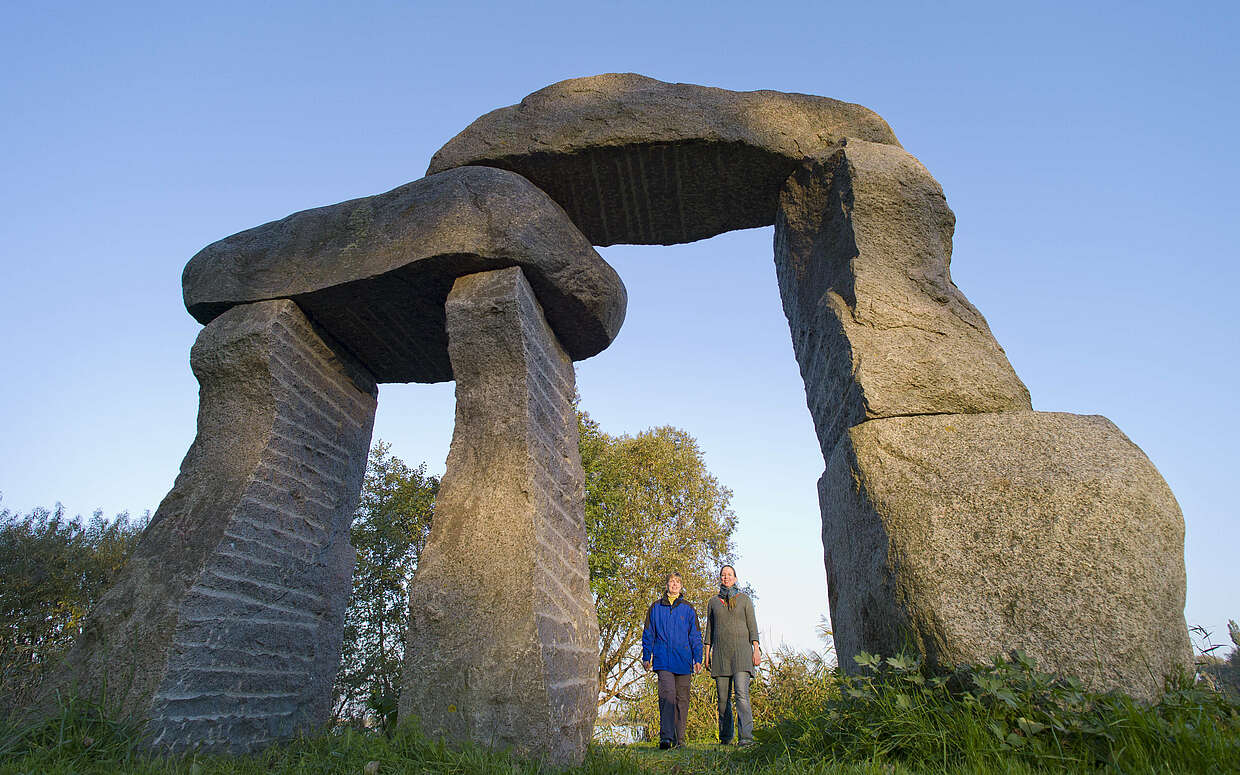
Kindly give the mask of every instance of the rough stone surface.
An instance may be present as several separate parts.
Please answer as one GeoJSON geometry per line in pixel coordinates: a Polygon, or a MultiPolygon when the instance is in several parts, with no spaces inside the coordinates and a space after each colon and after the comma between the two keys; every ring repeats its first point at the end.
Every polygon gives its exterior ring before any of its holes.
{"type": "Polygon", "coordinates": [[[426,731],[538,756],[558,765],[581,762],[597,715],[598,625],[589,586],[583,508],[583,475],[578,451],[573,366],[548,327],[520,269],[512,268],[458,278],[447,303],[449,344],[456,381],[456,426],[431,533],[411,586],[409,638],[400,708],[401,717],[417,716],[426,731]]]}
{"type": "Polygon", "coordinates": [[[493,166],[516,171],[553,196],[594,244],[670,244],[694,241],[730,230],[770,225],[774,220],[779,188],[803,158],[823,156],[844,137],[898,145],[890,128],[877,114],[861,106],[822,97],[769,91],[739,92],[690,84],[666,83],[629,72],[565,80],[528,95],[519,104],[495,110],[478,119],[434,154],[427,174],[465,165],[493,166]]]}
{"type": "Polygon", "coordinates": [[[380,382],[438,382],[452,379],[444,322],[444,303],[454,280],[462,275],[517,265],[524,269],[553,329],[574,361],[590,357],[608,347],[623,322],[627,297],[622,282],[553,200],[517,174],[485,167],[470,167],[422,179],[383,194],[300,212],[208,245],[188,262],[183,274],[184,301],[191,314],[204,324],[234,304],[277,298],[293,298],[307,315],[356,355],[380,382]]]}
{"type": "Polygon", "coordinates": [[[347,534],[359,494],[378,394],[372,376],[318,334],[293,302],[275,301],[235,307],[201,331],[190,358],[201,387],[197,434],[171,491],[163,500],[119,580],[88,615],[83,634],[48,687],[106,699],[118,712],[146,722],[154,748],[176,752],[193,747],[238,753],[320,728],[330,717],[331,686],[339,663],[343,621],[355,556],[347,534]]]}
{"type": "Polygon", "coordinates": [[[860,649],[885,655],[911,648],[940,666],[982,661],[1019,647],[1047,670],[1077,676],[1098,690],[1117,688],[1146,699],[1159,695],[1164,675],[1189,668],[1191,656],[1183,612],[1185,598],[1184,525],[1178,504],[1159,473],[1140,449],[1104,417],[1055,413],[1023,412],[893,418],[869,421],[849,430],[833,453],[819,485],[831,614],[841,666],[855,666],[852,658],[860,649]]]}
{"type": "Polygon", "coordinates": [[[843,430],[867,419],[916,414],[995,412],[1031,409],[1030,397],[983,318],[951,281],[949,268],[955,219],[938,184],[917,160],[899,147],[852,140],[822,162],[806,162],[788,179],[781,193],[775,232],[775,260],[780,291],[824,458],[830,455],[843,430]]]}

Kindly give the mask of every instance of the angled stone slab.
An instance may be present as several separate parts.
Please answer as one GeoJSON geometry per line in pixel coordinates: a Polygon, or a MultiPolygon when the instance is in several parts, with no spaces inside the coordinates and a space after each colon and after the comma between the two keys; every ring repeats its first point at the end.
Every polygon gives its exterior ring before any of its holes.
{"type": "Polygon", "coordinates": [[[850,429],[837,446],[819,483],[830,607],[840,665],[855,670],[854,655],[863,650],[873,653],[917,652],[939,667],[984,661],[1013,649],[1025,650],[1045,670],[1079,677],[1096,690],[1118,689],[1147,700],[1161,694],[1164,676],[1188,669],[1193,664],[1183,612],[1185,598],[1184,523],[1178,504],[1161,476],[1142,451],[1105,417],[1037,412],[873,419],[850,429]]]}
{"type": "Polygon", "coordinates": [[[622,325],[627,297],[622,282],[552,199],[519,175],[487,167],[466,167],[415,181],[383,194],[300,212],[208,245],[188,262],[182,277],[185,307],[204,324],[234,305],[275,298],[293,299],[314,320],[360,360],[379,382],[437,382],[451,379],[443,305],[455,279],[464,274],[521,265],[562,344],[574,361],[590,357],[608,346],[622,325]]]}
{"type": "Polygon", "coordinates": [[[772,91],[739,92],[690,84],[666,83],[629,72],[565,80],[528,95],[519,104],[498,109],[479,118],[434,154],[427,174],[465,165],[495,166],[520,173],[552,196],[595,245],[684,243],[726,231],[768,225],[774,221],[779,188],[803,158],[823,156],[844,137],[899,144],[885,121],[868,108],[828,98],[772,91]]]}
{"type": "Polygon", "coordinates": [[[339,664],[344,611],[350,594],[354,555],[348,535],[362,480],[376,404],[376,385],[365,369],[313,327],[292,301],[278,300],[234,307],[203,328],[191,352],[192,368],[201,385],[198,432],[173,487],[159,507],[118,580],[89,613],[81,637],[43,691],[57,690],[106,701],[113,711],[145,723],[152,747],[173,753],[194,748],[235,753],[252,751],[276,741],[318,731],[330,718],[332,685],[339,664]]]}
{"type": "Polygon", "coordinates": [[[1030,410],[1030,396],[982,316],[953,283],[949,271],[955,219],[937,182],[915,158],[899,147],[851,140],[823,161],[807,161],[787,180],[781,192],[775,231],[775,261],[781,297],[824,458],[828,457],[846,428],[869,419],[902,415],[1030,410]]]}
{"type": "Polygon", "coordinates": [[[580,763],[592,734],[597,699],[598,627],[589,585],[583,499],[583,476],[578,449],[573,365],[547,324],[521,269],[512,268],[458,278],[447,303],[449,346],[456,379],[456,425],[429,540],[411,585],[409,637],[399,711],[402,718],[417,717],[426,732],[535,755],[558,765],[580,763]]]}

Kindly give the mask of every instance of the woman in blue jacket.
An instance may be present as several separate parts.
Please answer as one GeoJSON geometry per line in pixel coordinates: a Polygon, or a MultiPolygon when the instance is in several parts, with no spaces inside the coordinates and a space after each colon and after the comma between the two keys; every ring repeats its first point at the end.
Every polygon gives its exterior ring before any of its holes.
{"type": "Polygon", "coordinates": [[[689,703],[690,677],[702,670],[702,642],[696,611],[684,597],[682,591],[682,579],[678,573],[670,573],[666,579],[666,592],[648,610],[642,639],[643,663],[647,670],[654,670],[658,677],[660,725],[660,749],[683,746],[689,703]]]}

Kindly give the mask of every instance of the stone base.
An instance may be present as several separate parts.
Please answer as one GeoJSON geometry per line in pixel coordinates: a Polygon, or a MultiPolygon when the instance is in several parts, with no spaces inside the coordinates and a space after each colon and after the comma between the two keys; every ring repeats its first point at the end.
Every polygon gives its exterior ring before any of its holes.
{"type": "Polygon", "coordinates": [[[598,689],[598,626],[589,585],[583,501],[583,476],[578,449],[573,365],[552,333],[519,267],[459,277],[447,302],[449,351],[456,380],[456,425],[429,540],[411,586],[409,637],[399,711],[401,718],[416,717],[427,733],[512,750],[559,765],[580,764],[593,731],[598,689]]]}
{"type": "Polygon", "coordinates": [[[201,385],[198,432],[171,491],[161,503],[119,579],[90,612],[81,637],[43,690],[48,698],[55,690],[104,702],[111,711],[144,723],[153,748],[171,752],[194,749],[242,754],[303,733],[317,732],[330,718],[332,684],[339,665],[343,620],[355,558],[348,532],[359,495],[376,405],[377,387],[366,371],[323,339],[293,302],[280,300],[234,307],[203,329],[193,348],[190,362],[201,385]]]}
{"type": "Polygon", "coordinates": [[[1183,517],[1171,491],[1142,451],[1104,417],[1038,412],[920,416],[872,420],[850,429],[834,450],[819,486],[831,614],[841,666],[854,669],[856,653],[919,653],[936,666],[985,661],[1016,648],[1027,652],[1043,670],[1079,677],[1095,690],[1119,689],[1146,700],[1159,696],[1166,675],[1189,669],[1191,656],[1184,616],[1185,585],[1183,517]]]}

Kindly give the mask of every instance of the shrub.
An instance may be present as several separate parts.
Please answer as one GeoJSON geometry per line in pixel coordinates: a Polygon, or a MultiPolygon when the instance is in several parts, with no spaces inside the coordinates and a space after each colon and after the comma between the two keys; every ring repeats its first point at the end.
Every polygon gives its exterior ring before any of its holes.
{"type": "MultiPolygon", "coordinates": [[[[772,725],[786,718],[801,716],[817,711],[834,695],[836,683],[830,669],[817,652],[799,652],[782,646],[773,654],[767,655],[751,683],[750,690],[755,729],[772,725]]],[[[686,740],[693,742],[718,741],[718,725],[716,684],[707,671],[692,678],[690,693],[690,705],[686,727],[686,740]]],[[[624,705],[616,715],[626,723],[642,727],[645,734],[638,737],[646,742],[658,740],[659,723],[657,679],[653,673],[644,678],[636,700],[624,705]]]]}
{"type": "MultiPolygon", "coordinates": [[[[636,727],[636,742],[651,742],[659,740],[658,682],[655,673],[648,673],[640,682],[635,701],[623,702],[614,717],[636,727]]],[[[717,739],[717,725],[714,682],[706,672],[692,677],[690,688],[690,704],[686,727],[686,741],[704,742],[717,739]]]]}
{"type": "Polygon", "coordinates": [[[856,658],[863,672],[840,680],[840,694],[813,716],[788,720],[760,734],[756,756],[768,759],[785,756],[852,762],[893,760],[915,768],[997,767],[1014,761],[1040,767],[1090,769],[1109,764],[1120,771],[1214,771],[1240,767],[1240,709],[1219,694],[1182,680],[1171,685],[1158,705],[1147,706],[1119,693],[1090,693],[1076,679],[1061,679],[1038,671],[1029,659],[1017,651],[1010,660],[999,659],[988,665],[960,669],[951,675],[926,676],[915,659],[899,656],[884,659],[864,653],[856,658]]]}
{"type": "Polygon", "coordinates": [[[133,521],[124,513],[108,521],[97,510],[89,521],[66,517],[62,506],[52,511],[37,508],[27,515],[16,515],[6,509],[0,512],[0,577],[6,581],[0,587],[0,692],[9,707],[20,707],[29,697],[35,686],[51,666],[55,665],[79,633],[85,613],[109,587],[130,555],[150,515],[133,521]]]}
{"type": "Polygon", "coordinates": [[[782,647],[764,661],[751,687],[755,728],[771,727],[785,719],[805,716],[818,712],[832,698],[838,696],[839,683],[821,654],[814,651],[796,651],[786,647],[782,647]]]}

